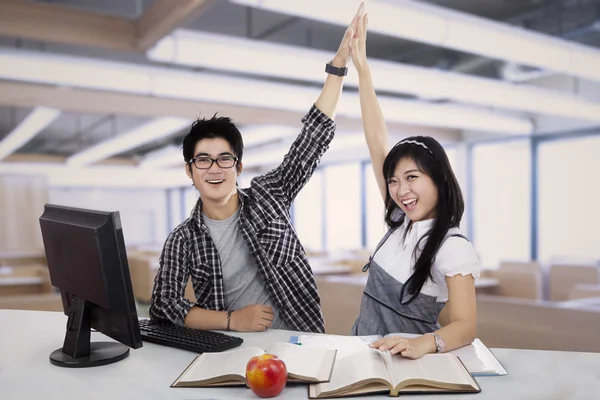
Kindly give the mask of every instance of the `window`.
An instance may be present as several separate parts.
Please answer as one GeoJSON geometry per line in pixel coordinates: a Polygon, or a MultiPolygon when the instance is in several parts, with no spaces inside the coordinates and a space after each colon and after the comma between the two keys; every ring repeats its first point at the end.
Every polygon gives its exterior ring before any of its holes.
{"type": "Polygon", "coordinates": [[[531,205],[531,146],[529,140],[511,140],[511,141],[480,144],[473,146],[472,162],[473,226],[474,231],[472,236],[474,244],[480,255],[483,267],[494,267],[501,261],[507,259],[517,259],[526,260],[530,259],[531,205]]]}
{"type": "Polygon", "coordinates": [[[185,188],[182,195],[184,196],[184,208],[181,212],[184,220],[188,218],[191,214],[197,203],[199,198],[199,192],[195,187],[191,186],[185,188]]]}
{"type": "Polygon", "coordinates": [[[600,190],[598,186],[600,175],[600,160],[598,156],[600,149],[600,136],[544,142],[540,144],[538,156],[538,204],[538,258],[542,261],[549,261],[554,258],[600,259],[600,249],[598,245],[598,230],[600,226],[600,190]]]}
{"type": "Polygon", "coordinates": [[[365,206],[366,222],[367,248],[373,251],[381,240],[388,229],[385,220],[385,209],[383,200],[375,178],[375,174],[371,163],[364,164],[365,184],[366,195],[365,196],[366,202],[365,206]]]}
{"type": "Polygon", "coordinates": [[[447,155],[452,168],[455,174],[458,176],[457,164],[458,152],[456,147],[452,147],[448,148],[444,148],[445,151],[447,155]]]}
{"type": "Polygon", "coordinates": [[[181,223],[186,218],[183,218],[183,213],[181,197],[182,194],[180,189],[176,188],[167,190],[167,205],[168,209],[170,226],[167,227],[167,233],[171,231],[181,223]]]}
{"type": "Polygon", "coordinates": [[[299,238],[303,246],[307,252],[324,250],[323,245],[323,171],[317,170],[305,186],[300,191],[295,200],[293,205],[294,225],[299,238]]]}
{"type": "Polygon", "coordinates": [[[86,209],[108,211],[119,211],[124,234],[124,238],[126,246],[154,244],[162,244],[170,230],[168,226],[168,217],[165,212],[167,205],[165,190],[159,189],[135,189],[105,188],[99,189],[54,187],[49,190],[49,203],[86,209]]]}
{"type": "Polygon", "coordinates": [[[361,178],[360,163],[327,166],[324,170],[325,186],[325,213],[326,235],[326,246],[328,251],[340,251],[357,249],[361,248],[361,178]]]}
{"type": "Polygon", "coordinates": [[[242,174],[238,176],[237,181],[239,187],[242,188],[246,188],[250,187],[251,180],[255,177],[257,176],[257,173],[243,172],[242,174]]]}
{"type": "Polygon", "coordinates": [[[449,147],[444,147],[451,166],[460,186],[465,204],[463,215],[460,226],[461,230],[467,237],[471,238],[471,232],[469,232],[469,223],[468,218],[470,210],[469,211],[470,206],[468,197],[469,189],[467,186],[468,179],[467,178],[468,171],[467,170],[467,146],[464,144],[454,144],[449,147]]]}

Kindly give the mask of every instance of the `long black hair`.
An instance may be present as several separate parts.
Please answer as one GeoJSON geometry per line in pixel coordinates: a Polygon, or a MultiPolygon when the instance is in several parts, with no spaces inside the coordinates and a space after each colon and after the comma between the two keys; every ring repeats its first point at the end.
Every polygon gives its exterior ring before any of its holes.
{"type": "MultiPolygon", "coordinates": [[[[411,158],[421,171],[432,179],[437,188],[438,196],[435,212],[435,219],[432,228],[423,236],[419,240],[413,254],[415,258],[423,240],[427,239],[425,245],[416,261],[412,275],[405,283],[408,293],[412,294],[411,302],[421,290],[428,278],[433,279],[431,268],[437,253],[449,229],[459,226],[464,210],[464,203],[461,190],[444,149],[435,139],[427,136],[414,136],[403,140],[395,145],[386,157],[383,166],[383,173],[386,184],[395,173],[396,165],[404,158],[411,158]]],[[[386,213],[385,220],[390,228],[396,228],[402,225],[406,217],[403,212],[398,219],[399,207],[391,196],[387,184],[385,201],[386,213]]]]}

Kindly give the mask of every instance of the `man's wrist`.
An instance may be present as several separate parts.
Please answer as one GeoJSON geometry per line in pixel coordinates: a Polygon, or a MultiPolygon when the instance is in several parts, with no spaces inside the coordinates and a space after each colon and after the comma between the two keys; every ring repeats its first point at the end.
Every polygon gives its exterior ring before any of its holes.
{"type": "Polygon", "coordinates": [[[227,313],[227,325],[226,330],[229,331],[234,330],[233,326],[232,317],[234,310],[229,310],[227,313]]]}
{"type": "Polygon", "coordinates": [[[331,62],[331,65],[337,68],[343,68],[347,66],[347,60],[343,58],[336,55],[331,62]]]}

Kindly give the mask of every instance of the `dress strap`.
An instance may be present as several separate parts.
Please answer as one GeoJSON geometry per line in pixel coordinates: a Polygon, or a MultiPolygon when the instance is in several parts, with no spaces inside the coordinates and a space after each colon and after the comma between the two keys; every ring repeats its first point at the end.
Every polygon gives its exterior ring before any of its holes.
{"type": "Polygon", "coordinates": [[[373,253],[369,258],[369,260],[366,265],[362,268],[362,272],[367,272],[368,269],[372,260],[376,253],[380,248],[397,228],[390,228],[386,233],[382,239],[378,244],[375,249],[373,253]]]}

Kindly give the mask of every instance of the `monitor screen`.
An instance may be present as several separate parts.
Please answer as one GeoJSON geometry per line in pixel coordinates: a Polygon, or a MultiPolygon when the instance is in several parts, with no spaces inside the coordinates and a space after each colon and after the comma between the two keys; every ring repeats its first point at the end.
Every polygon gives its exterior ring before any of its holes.
{"type": "Polygon", "coordinates": [[[130,348],[141,348],[142,344],[119,213],[79,209],[47,204],[40,220],[41,231],[52,285],[60,290],[65,314],[68,315],[67,330],[63,347],[50,354],[50,361],[56,365],[70,367],[85,367],[102,365],[118,361],[128,356],[130,348]],[[118,342],[91,342],[91,327],[118,342]]]}

